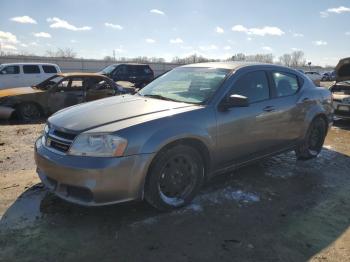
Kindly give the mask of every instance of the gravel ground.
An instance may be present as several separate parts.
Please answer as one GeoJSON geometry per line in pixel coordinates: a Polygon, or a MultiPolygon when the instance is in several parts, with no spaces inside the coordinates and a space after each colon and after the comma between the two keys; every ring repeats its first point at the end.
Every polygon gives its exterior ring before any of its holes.
{"type": "Polygon", "coordinates": [[[294,153],[283,154],[240,169],[213,179],[187,208],[167,213],[159,213],[143,202],[130,203],[105,207],[86,208],[64,202],[46,191],[41,185],[36,175],[33,157],[33,143],[42,131],[43,124],[15,125],[0,125],[0,261],[166,261],[350,261],[350,122],[338,122],[330,131],[327,137],[324,149],[318,158],[304,162],[296,161],[294,153]]]}

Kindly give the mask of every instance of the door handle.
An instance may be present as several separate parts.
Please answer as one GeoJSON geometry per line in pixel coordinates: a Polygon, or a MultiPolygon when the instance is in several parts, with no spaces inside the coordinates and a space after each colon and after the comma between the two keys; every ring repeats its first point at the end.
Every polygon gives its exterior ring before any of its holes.
{"type": "Polygon", "coordinates": [[[270,112],[275,111],[275,107],[273,106],[265,106],[267,107],[263,108],[263,111],[268,112],[270,112]]]}

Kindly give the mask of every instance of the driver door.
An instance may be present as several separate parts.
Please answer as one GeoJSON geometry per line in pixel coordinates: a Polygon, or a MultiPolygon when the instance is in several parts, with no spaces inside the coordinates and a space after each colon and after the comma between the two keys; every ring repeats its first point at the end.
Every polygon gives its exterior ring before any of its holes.
{"type": "Polygon", "coordinates": [[[50,112],[53,113],[64,108],[81,103],[85,101],[84,97],[84,93],[83,78],[79,77],[72,77],[70,78],[65,78],[59,82],[55,88],[50,92],[48,104],[50,112]]]}

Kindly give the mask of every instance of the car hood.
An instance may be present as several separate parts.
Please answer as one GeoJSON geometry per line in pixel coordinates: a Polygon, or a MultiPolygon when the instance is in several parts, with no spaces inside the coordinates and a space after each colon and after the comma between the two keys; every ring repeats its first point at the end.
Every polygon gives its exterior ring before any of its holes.
{"type": "Polygon", "coordinates": [[[128,95],[122,95],[98,100],[74,106],[61,110],[49,118],[48,122],[56,128],[63,130],[75,132],[80,132],[117,122],[141,116],[167,111],[171,111],[175,113],[177,109],[188,107],[199,108],[191,104],[190,104],[161,100],[151,98],[147,98],[135,95],[136,96],[128,95]]]}
{"type": "Polygon", "coordinates": [[[43,90],[37,89],[30,87],[18,87],[16,88],[9,88],[0,90],[0,99],[1,97],[12,96],[21,95],[25,94],[29,94],[43,92],[43,90]]]}
{"type": "Polygon", "coordinates": [[[338,63],[335,69],[336,75],[336,82],[339,82],[346,81],[350,80],[350,57],[342,59],[338,62],[338,63]]]}

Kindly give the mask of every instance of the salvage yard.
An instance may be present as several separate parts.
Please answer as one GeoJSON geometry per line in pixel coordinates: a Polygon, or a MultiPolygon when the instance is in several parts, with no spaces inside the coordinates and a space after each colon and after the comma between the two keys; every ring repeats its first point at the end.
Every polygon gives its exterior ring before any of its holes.
{"type": "Polygon", "coordinates": [[[328,134],[323,151],[317,159],[304,162],[296,160],[293,152],[274,157],[213,179],[202,191],[189,207],[166,213],[160,213],[144,203],[130,203],[105,207],[87,208],[64,202],[46,191],[39,182],[35,172],[35,166],[33,158],[33,143],[42,132],[43,124],[4,124],[0,126],[0,255],[1,261],[97,261],[273,261],[350,261],[350,126],[350,122],[337,122],[328,134]]]}

